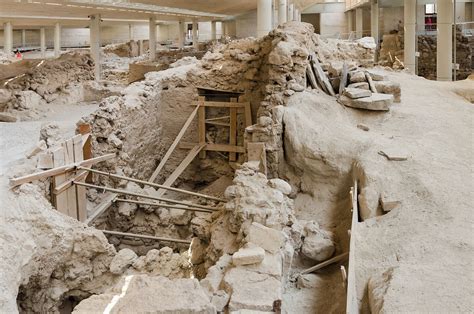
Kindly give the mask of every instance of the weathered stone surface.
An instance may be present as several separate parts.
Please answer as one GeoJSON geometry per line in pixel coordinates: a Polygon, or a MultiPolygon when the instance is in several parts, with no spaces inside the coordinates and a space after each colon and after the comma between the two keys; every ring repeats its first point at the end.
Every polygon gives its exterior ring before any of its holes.
{"type": "Polygon", "coordinates": [[[355,88],[345,88],[343,94],[348,97],[352,99],[364,98],[365,97],[370,97],[372,93],[368,90],[355,88]]]}
{"type": "Polygon", "coordinates": [[[350,82],[353,83],[366,82],[366,78],[364,72],[360,71],[350,72],[350,82]]]}
{"type": "Polygon", "coordinates": [[[374,49],[376,48],[376,44],[374,38],[372,37],[365,37],[358,39],[357,42],[361,47],[368,49],[374,49]]]}
{"type": "Polygon", "coordinates": [[[378,93],[389,94],[393,95],[394,97],[394,102],[399,103],[401,100],[401,89],[400,84],[395,82],[389,81],[374,81],[374,84],[376,89],[378,93]]]}
{"type": "Polygon", "coordinates": [[[368,82],[361,82],[357,83],[353,83],[348,85],[347,88],[356,88],[368,90],[370,89],[368,82]]]}
{"type": "Polygon", "coordinates": [[[128,216],[133,216],[137,209],[137,205],[133,203],[121,202],[119,202],[118,205],[118,213],[121,215],[128,216]]]}
{"type": "Polygon", "coordinates": [[[306,275],[302,275],[297,278],[297,287],[300,288],[315,288],[322,283],[322,280],[318,275],[314,274],[304,274],[306,275]]]}
{"type": "MultiPolygon", "coordinates": [[[[131,275],[123,280],[111,291],[103,296],[119,295],[126,285],[124,281],[128,281],[126,292],[118,301],[112,309],[112,313],[151,313],[168,314],[177,313],[200,314],[211,314],[216,313],[216,309],[209,299],[204,290],[200,287],[199,282],[195,279],[183,279],[171,280],[162,276],[136,275],[131,275]]],[[[96,312],[103,312],[108,303],[103,302],[96,297],[92,297],[83,301],[74,309],[74,313],[78,314],[80,313],[89,314],[92,308],[96,312]]]]}
{"type": "Polygon", "coordinates": [[[388,212],[394,209],[400,205],[401,203],[401,201],[392,198],[384,194],[383,193],[380,197],[380,202],[382,209],[384,212],[388,212]]]}
{"type": "Polygon", "coordinates": [[[274,179],[269,180],[269,184],[271,187],[276,189],[280,191],[285,195],[289,195],[291,192],[291,186],[285,181],[281,179],[276,178],[274,179]]]}
{"type": "Polygon", "coordinates": [[[230,295],[228,294],[223,290],[219,290],[215,292],[211,298],[211,302],[215,307],[218,312],[223,312],[225,307],[226,307],[230,299],[230,295]]]}
{"type": "Polygon", "coordinates": [[[368,126],[364,124],[358,124],[357,127],[358,128],[364,131],[368,131],[370,130],[368,126]]]}
{"type": "Polygon", "coordinates": [[[114,274],[122,274],[137,258],[137,254],[133,251],[129,249],[121,249],[117,254],[112,260],[111,264],[110,265],[110,271],[114,274]]]}
{"type": "Polygon", "coordinates": [[[247,241],[255,244],[261,247],[267,251],[271,253],[276,253],[284,244],[285,239],[285,235],[280,231],[267,227],[255,222],[253,222],[249,229],[247,237],[247,241]]]}
{"type": "Polygon", "coordinates": [[[242,309],[265,311],[273,311],[273,306],[275,301],[281,300],[282,296],[282,291],[281,282],[273,277],[265,274],[260,274],[239,268],[233,268],[227,272],[224,278],[224,288],[231,296],[229,304],[229,310],[234,311],[242,309]]]}
{"type": "Polygon", "coordinates": [[[368,70],[365,72],[369,73],[369,74],[373,81],[386,81],[387,79],[388,78],[384,75],[377,72],[373,70],[368,70]]]}
{"type": "Polygon", "coordinates": [[[330,258],[334,253],[335,249],[333,241],[323,233],[316,233],[318,234],[313,234],[305,238],[303,244],[301,251],[307,257],[318,262],[324,261],[330,258]]]}
{"type": "Polygon", "coordinates": [[[279,253],[274,254],[266,253],[265,257],[261,263],[249,265],[241,266],[241,268],[255,272],[263,274],[267,274],[272,276],[280,280],[282,275],[283,267],[282,255],[279,253]]]}
{"type": "Polygon", "coordinates": [[[363,98],[355,99],[351,99],[345,96],[341,96],[340,100],[345,106],[360,109],[370,110],[377,111],[389,111],[390,106],[393,102],[393,96],[387,94],[373,93],[372,96],[363,98]]]}
{"type": "Polygon", "coordinates": [[[217,262],[214,266],[210,267],[208,270],[207,276],[200,282],[201,286],[206,289],[210,293],[214,293],[219,290],[220,285],[223,278],[225,270],[231,265],[232,258],[229,254],[224,254],[217,262]]]}
{"type": "Polygon", "coordinates": [[[240,249],[235,253],[233,254],[232,259],[233,264],[238,266],[239,265],[244,265],[257,264],[262,262],[265,256],[265,250],[257,246],[249,245],[240,249]]]}

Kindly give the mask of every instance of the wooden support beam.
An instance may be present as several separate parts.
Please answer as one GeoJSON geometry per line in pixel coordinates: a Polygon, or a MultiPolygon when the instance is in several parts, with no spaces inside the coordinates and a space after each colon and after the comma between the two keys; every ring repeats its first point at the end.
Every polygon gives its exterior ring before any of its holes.
{"type": "MultiPolygon", "coordinates": [[[[87,219],[87,206],[86,191],[85,187],[76,186],[76,195],[77,215],[77,219],[82,222],[87,219]]],[[[79,162],[83,161],[83,148],[82,135],[77,135],[73,137],[74,153],[74,161],[79,162]]],[[[85,181],[85,176],[77,178],[76,177],[76,181],[85,181]]],[[[77,176],[77,172],[74,174],[77,176]]]]}
{"type": "Polygon", "coordinates": [[[306,74],[309,82],[312,89],[317,89],[318,87],[315,75],[313,72],[312,68],[311,70],[311,65],[308,65],[306,68],[306,74]]]}
{"type": "Polygon", "coordinates": [[[81,182],[74,182],[74,184],[106,191],[113,192],[113,193],[126,195],[138,197],[148,199],[156,200],[169,203],[176,204],[180,204],[185,206],[189,206],[203,209],[218,210],[219,208],[186,202],[159,197],[143,194],[131,192],[124,190],[95,185],[81,182]]]}
{"type": "Polygon", "coordinates": [[[109,193],[104,199],[101,203],[92,210],[92,214],[85,220],[86,225],[91,225],[93,221],[103,214],[113,203],[117,196],[115,193],[109,193]]]}
{"type": "MultiPolygon", "coordinates": [[[[197,103],[199,111],[198,112],[198,141],[201,145],[206,143],[206,110],[204,105],[205,103],[205,97],[201,96],[199,98],[199,102],[197,103]]],[[[202,159],[206,157],[206,155],[205,151],[202,151],[198,156],[202,159]]]]}
{"type": "Polygon", "coordinates": [[[346,313],[358,313],[359,309],[357,296],[356,277],[355,271],[356,267],[355,262],[355,256],[356,242],[355,235],[357,231],[358,221],[358,184],[357,180],[354,180],[354,185],[351,189],[352,209],[352,220],[350,234],[349,255],[347,289],[346,313]]]}
{"type": "Polygon", "coordinates": [[[310,63],[312,64],[313,69],[315,72],[317,78],[320,82],[323,88],[326,92],[332,96],[336,96],[336,95],[332,86],[322,68],[315,54],[312,54],[312,59],[310,63]]]}
{"type": "MultiPolygon", "coordinates": [[[[200,143],[193,148],[174,171],[173,172],[165,181],[163,184],[166,187],[170,187],[177,179],[182,173],[202,150],[206,145],[207,144],[202,144],[200,143]]],[[[166,191],[165,189],[161,188],[157,191],[157,196],[162,196],[166,191]]]]}
{"type": "Polygon", "coordinates": [[[196,115],[198,111],[202,107],[198,106],[197,106],[190,115],[183,126],[175,139],[164,156],[148,181],[150,182],[154,182],[160,172],[180,141],[196,115]]]}
{"type": "Polygon", "coordinates": [[[152,236],[146,235],[142,235],[138,234],[121,232],[106,230],[101,230],[104,234],[108,234],[112,235],[121,236],[131,237],[147,239],[155,240],[165,242],[169,242],[180,243],[190,245],[192,241],[177,239],[169,238],[152,236]]]}
{"type": "MultiPolygon", "coordinates": [[[[236,146],[237,142],[237,109],[235,108],[229,108],[230,114],[230,120],[229,141],[229,145],[234,146],[236,146]]],[[[229,161],[234,162],[235,162],[237,158],[237,154],[234,152],[229,152],[229,161]]],[[[237,98],[231,98],[231,102],[237,102],[237,98]]]]}
{"type": "MultiPolygon", "coordinates": [[[[70,187],[65,192],[67,195],[68,203],[67,201],[68,207],[67,205],[68,211],[68,216],[78,219],[77,210],[77,196],[75,187],[70,187]]],[[[75,163],[74,156],[74,143],[72,138],[66,140],[63,144],[66,152],[65,157],[67,164],[71,163],[75,163]]],[[[70,180],[71,178],[75,176],[75,172],[67,172],[66,175],[66,180],[70,180]]]]}
{"type": "Polygon", "coordinates": [[[134,204],[151,206],[167,208],[184,210],[200,212],[211,213],[215,211],[213,210],[202,209],[198,208],[181,206],[162,203],[158,203],[141,201],[131,200],[118,198],[114,201],[119,202],[134,203],[134,204]]]}
{"type": "Polygon", "coordinates": [[[219,120],[229,119],[231,117],[229,116],[220,116],[222,117],[208,118],[207,117],[206,122],[214,121],[219,120]]]}
{"type": "Polygon", "coordinates": [[[229,123],[214,121],[209,121],[207,119],[205,123],[207,124],[221,126],[229,127],[232,125],[229,123]]]}
{"type": "MultiPolygon", "coordinates": [[[[56,195],[52,194],[52,202],[56,209],[58,211],[65,215],[68,215],[67,204],[67,193],[61,193],[56,195]]],[[[53,162],[54,168],[47,171],[52,171],[56,169],[64,167],[65,163],[65,154],[64,149],[65,148],[61,147],[53,151],[53,162]]],[[[55,188],[62,185],[66,181],[66,177],[65,173],[58,172],[58,175],[55,176],[52,181],[52,187],[55,188]]],[[[40,178],[34,178],[31,180],[25,180],[25,182],[21,182],[21,177],[15,180],[20,180],[20,183],[13,186],[19,185],[23,183],[29,182],[40,178]]],[[[9,182],[12,184],[12,181],[9,182]]]]}
{"type": "Polygon", "coordinates": [[[330,259],[316,265],[300,272],[298,276],[305,274],[307,274],[321,269],[327,266],[337,262],[341,261],[345,259],[349,256],[349,252],[345,252],[330,259]]]}
{"type": "Polygon", "coordinates": [[[251,106],[249,102],[243,104],[245,104],[244,110],[245,118],[245,127],[251,126],[252,124],[252,117],[251,106]]]}
{"type": "Polygon", "coordinates": [[[209,107],[226,108],[245,108],[245,104],[247,103],[229,102],[221,102],[209,101],[205,101],[202,105],[201,101],[198,101],[193,104],[195,106],[201,105],[205,107],[209,107]]]}
{"type": "MultiPolygon", "coordinates": [[[[228,152],[245,153],[245,148],[241,146],[233,146],[225,144],[205,144],[205,146],[202,150],[211,151],[228,152]]],[[[197,145],[199,144],[197,143],[182,142],[180,145],[181,150],[182,149],[191,149],[197,145]]]]}
{"type": "Polygon", "coordinates": [[[80,181],[84,180],[87,177],[88,173],[87,171],[82,171],[77,174],[77,175],[57,186],[53,189],[53,194],[57,195],[60,194],[66,190],[70,187],[72,187],[75,180],[80,181]]]}
{"type": "Polygon", "coordinates": [[[84,170],[101,175],[105,175],[116,179],[129,181],[157,188],[161,188],[181,193],[194,196],[221,202],[226,202],[226,200],[217,197],[211,196],[204,194],[185,190],[177,188],[164,186],[164,185],[154,183],[129,177],[115,174],[84,167],[78,167],[78,169],[84,170]]]}

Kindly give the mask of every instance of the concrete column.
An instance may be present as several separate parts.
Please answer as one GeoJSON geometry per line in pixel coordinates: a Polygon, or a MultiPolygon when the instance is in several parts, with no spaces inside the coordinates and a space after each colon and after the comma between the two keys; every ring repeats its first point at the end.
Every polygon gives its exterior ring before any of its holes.
{"type": "Polygon", "coordinates": [[[287,4],[287,0],[279,0],[278,17],[278,23],[279,25],[283,24],[287,22],[287,12],[288,8],[287,4]]]}
{"type": "Polygon", "coordinates": [[[415,74],[416,70],[416,0],[404,0],[404,60],[405,68],[411,73],[415,74]]]}
{"type": "Polygon", "coordinates": [[[61,48],[61,27],[59,23],[55,23],[54,36],[54,55],[56,58],[60,56],[61,48]]]}
{"type": "Polygon", "coordinates": [[[347,24],[347,29],[348,33],[351,33],[353,30],[352,26],[353,24],[353,12],[354,11],[350,10],[346,12],[347,24]]]}
{"type": "Polygon", "coordinates": [[[295,7],[294,6],[293,15],[294,13],[293,17],[293,21],[298,21],[299,9],[295,7]]]}
{"type": "Polygon", "coordinates": [[[21,38],[22,47],[26,47],[26,30],[24,29],[22,29],[21,38]]]}
{"type": "Polygon", "coordinates": [[[180,19],[178,29],[179,33],[178,42],[178,46],[179,48],[183,48],[184,47],[185,37],[185,21],[181,20],[180,19]]]}
{"type": "Polygon", "coordinates": [[[379,0],[371,0],[371,35],[375,40],[378,48],[379,42],[379,0]]]}
{"type": "Polygon", "coordinates": [[[156,57],[156,49],[157,45],[156,32],[157,28],[156,23],[156,17],[150,17],[149,20],[149,59],[150,61],[154,61],[156,57]]]}
{"type": "Polygon", "coordinates": [[[199,43],[198,32],[198,24],[196,20],[193,20],[192,28],[193,44],[194,49],[198,50],[199,43]]]}
{"type": "Polygon", "coordinates": [[[128,38],[130,42],[133,38],[133,25],[131,24],[130,25],[129,23],[128,38]]]}
{"type": "Polygon", "coordinates": [[[294,4],[289,4],[288,7],[288,21],[293,21],[294,15],[294,4]]]}
{"type": "Polygon", "coordinates": [[[101,79],[101,38],[100,33],[101,15],[90,15],[90,26],[89,24],[90,31],[90,50],[91,56],[94,61],[94,72],[95,80],[98,81],[101,79]]]}
{"type": "Polygon", "coordinates": [[[40,29],[40,45],[41,57],[44,58],[46,57],[46,34],[45,29],[46,28],[42,27],[40,29]]]}
{"type": "Polygon", "coordinates": [[[272,29],[272,0],[257,0],[257,37],[259,37],[267,35],[272,29]]]}
{"type": "Polygon", "coordinates": [[[277,27],[278,25],[278,0],[273,0],[272,3],[272,27],[273,29],[277,27]]]}
{"type": "Polygon", "coordinates": [[[216,40],[217,38],[217,30],[216,23],[217,23],[216,21],[212,21],[211,24],[211,40],[216,40]]]}
{"type": "Polygon", "coordinates": [[[358,38],[362,38],[363,34],[363,9],[361,8],[356,8],[355,12],[356,28],[356,37],[358,38]]]}
{"type": "Polygon", "coordinates": [[[453,39],[452,29],[453,19],[453,0],[437,0],[437,71],[437,81],[452,81],[452,61],[453,47],[452,43],[453,39]]]}
{"type": "Polygon", "coordinates": [[[11,22],[6,22],[4,25],[4,52],[7,53],[11,53],[13,49],[13,30],[11,22]]]}

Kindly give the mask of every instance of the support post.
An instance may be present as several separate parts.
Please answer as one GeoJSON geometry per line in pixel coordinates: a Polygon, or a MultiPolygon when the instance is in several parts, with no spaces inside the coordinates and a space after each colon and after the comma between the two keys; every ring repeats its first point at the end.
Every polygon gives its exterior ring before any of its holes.
{"type": "Polygon", "coordinates": [[[294,15],[293,20],[299,22],[300,20],[300,13],[299,9],[295,7],[293,13],[294,11],[294,15]]]}
{"type": "Polygon", "coordinates": [[[453,0],[437,0],[437,11],[438,9],[437,18],[437,81],[452,81],[452,70],[453,36],[452,32],[453,16],[453,0]]]}
{"type": "Polygon", "coordinates": [[[353,31],[353,12],[354,11],[350,10],[346,12],[347,18],[347,30],[349,34],[353,31]]]}
{"type": "Polygon", "coordinates": [[[60,56],[61,48],[61,27],[59,23],[55,23],[54,38],[54,55],[56,58],[60,56]]]}
{"type": "Polygon", "coordinates": [[[100,31],[101,15],[90,15],[90,51],[92,58],[94,61],[94,72],[95,80],[98,81],[101,79],[101,59],[100,61],[101,49],[100,31]]]}
{"type": "Polygon", "coordinates": [[[128,35],[129,41],[131,41],[133,37],[133,28],[132,24],[127,25],[129,26],[128,35]]]}
{"type": "Polygon", "coordinates": [[[294,13],[294,3],[293,5],[292,3],[288,5],[288,21],[293,21],[294,13]]]}
{"type": "Polygon", "coordinates": [[[362,38],[363,34],[363,9],[361,8],[356,8],[355,12],[356,14],[356,18],[355,16],[356,22],[356,37],[358,38],[362,38]]]}
{"type": "Polygon", "coordinates": [[[193,20],[192,27],[192,32],[193,44],[193,48],[196,50],[198,50],[199,43],[198,34],[198,24],[197,20],[193,20]]]}
{"type": "Polygon", "coordinates": [[[405,67],[410,73],[415,74],[416,66],[416,7],[416,0],[404,0],[404,61],[405,67]]]}
{"type": "Polygon", "coordinates": [[[44,58],[46,57],[46,34],[45,29],[46,28],[42,27],[40,29],[40,45],[41,57],[44,58]]]}
{"type": "Polygon", "coordinates": [[[179,21],[178,30],[179,31],[178,46],[179,48],[183,48],[184,47],[185,35],[185,22],[182,20],[179,21]]]}
{"type": "Polygon", "coordinates": [[[154,61],[156,57],[156,32],[157,28],[156,23],[156,17],[150,17],[149,22],[149,59],[150,61],[154,61]]]}
{"type": "Polygon", "coordinates": [[[5,53],[11,53],[13,49],[13,30],[11,22],[6,22],[4,25],[4,49],[5,53]]]}
{"type": "Polygon", "coordinates": [[[21,37],[21,41],[23,49],[25,46],[26,48],[26,30],[24,29],[22,29],[21,37]]]}
{"type": "Polygon", "coordinates": [[[257,5],[257,37],[265,36],[266,35],[271,31],[272,27],[272,0],[258,0],[257,5]]]}
{"type": "Polygon", "coordinates": [[[214,21],[211,21],[211,40],[215,41],[217,38],[217,34],[216,23],[218,22],[214,21]]]}
{"type": "Polygon", "coordinates": [[[379,0],[371,0],[371,36],[373,37],[378,49],[379,43],[379,0]]]}
{"type": "Polygon", "coordinates": [[[283,24],[287,22],[287,11],[288,9],[287,0],[279,0],[278,17],[278,23],[279,25],[283,24]]]}

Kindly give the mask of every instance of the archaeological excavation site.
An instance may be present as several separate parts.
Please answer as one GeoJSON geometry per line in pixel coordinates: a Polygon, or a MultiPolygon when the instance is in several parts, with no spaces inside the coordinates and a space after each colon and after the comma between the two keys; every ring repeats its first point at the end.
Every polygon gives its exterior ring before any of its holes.
{"type": "Polygon", "coordinates": [[[473,193],[474,127],[474,0],[193,0],[4,0],[0,2],[0,270],[0,313],[121,314],[147,313],[174,314],[232,313],[236,314],[391,313],[474,313],[474,197],[473,193]]]}

